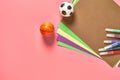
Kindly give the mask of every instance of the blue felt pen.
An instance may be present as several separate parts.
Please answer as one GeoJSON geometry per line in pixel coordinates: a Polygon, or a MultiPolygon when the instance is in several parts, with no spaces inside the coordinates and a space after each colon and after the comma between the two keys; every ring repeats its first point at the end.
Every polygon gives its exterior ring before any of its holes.
{"type": "Polygon", "coordinates": [[[116,42],[112,44],[105,47],[103,48],[106,49],[107,49],[115,47],[119,45],[120,45],[120,42],[116,42]]]}

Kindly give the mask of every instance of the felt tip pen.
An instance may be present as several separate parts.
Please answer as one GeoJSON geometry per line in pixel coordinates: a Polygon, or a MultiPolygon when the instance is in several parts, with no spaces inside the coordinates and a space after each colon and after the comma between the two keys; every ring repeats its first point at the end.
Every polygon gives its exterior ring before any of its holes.
{"type": "Polygon", "coordinates": [[[104,30],[108,32],[120,33],[120,30],[119,29],[115,29],[107,28],[104,30]]]}
{"type": "Polygon", "coordinates": [[[116,47],[107,49],[101,48],[97,50],[101,52],[105,51],[109,51],[116,50],[120,50],[120,46],[116,47]]]}
{"type": "Polygon", "coordinates": [[[120,38],[120,35],[118,34],[106,34],[107,37],[114,38],[120,38]]]}
{"type": "Polygon", "coordinates": [[[107,44],[114,43],[119,41],[120,43],[120,40],[104,40],[104,43],[107,44]]]}
{"type": "Polygon", "coordinates": [[[120,54],[120,50],[115,50],[113,51],[101,52],[100,55],[104,55],[115,54],[120,54]]]}
{"type": "Polygon", "coordinates": [[[119,45],[120,45],[120,42],[116,42],[114,43],[109,45],[103,48],[106,49],[107,49],[115,47],[119,45]]]}

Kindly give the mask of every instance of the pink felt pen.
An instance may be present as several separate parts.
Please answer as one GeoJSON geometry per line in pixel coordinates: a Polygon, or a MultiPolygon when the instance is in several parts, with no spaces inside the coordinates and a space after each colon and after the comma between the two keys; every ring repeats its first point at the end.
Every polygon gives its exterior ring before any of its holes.
{"type": "Polygon", "coordinates": [[[113,51],[101,52],[100,55],[104,55],[115,54],[120,54],[120,50],[113,50],[113,51]]]}
{"type": "Polygon", "coordinates": [[[120,35],[118,34],[108,34],[105,36],[109,37],[114,38],[120,38],[120,35]]]}

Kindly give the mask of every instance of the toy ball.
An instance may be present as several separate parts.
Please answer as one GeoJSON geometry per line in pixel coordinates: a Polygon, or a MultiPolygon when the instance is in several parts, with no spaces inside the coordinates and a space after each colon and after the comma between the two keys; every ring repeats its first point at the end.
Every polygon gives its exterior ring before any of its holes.
{"type": "Polygon", "coordinates": [[[40,27],[41,34],[45,37],[51,37],[54,33],[54,25],[53,24],[49,22],[44,22],[46,23],[43,23],[40,27]]]}
{"type": "Polygon", "coordinates": [[[73,13],[74,12],[73,5],[71,3],[67,2],[63,2],[59,7],[60,14],[64,17],[70,17],[73,13]]]}

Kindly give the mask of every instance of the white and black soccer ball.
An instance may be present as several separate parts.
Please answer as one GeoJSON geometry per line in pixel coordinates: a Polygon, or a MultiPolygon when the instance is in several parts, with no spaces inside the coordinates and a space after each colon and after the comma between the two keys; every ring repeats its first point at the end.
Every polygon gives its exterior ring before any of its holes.
{"type": "Polygon", "coordinates": [[[65,17],[70,17],[73,13],[74,11],[72,3],[67,2],[63,2],[59,7],[60,14],[65,17]]]}

